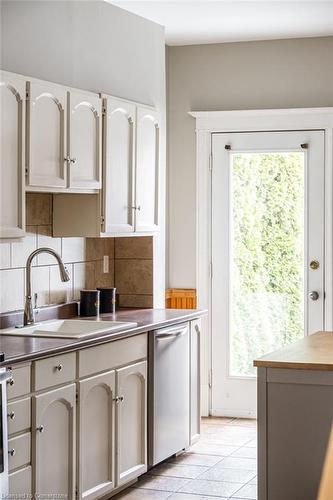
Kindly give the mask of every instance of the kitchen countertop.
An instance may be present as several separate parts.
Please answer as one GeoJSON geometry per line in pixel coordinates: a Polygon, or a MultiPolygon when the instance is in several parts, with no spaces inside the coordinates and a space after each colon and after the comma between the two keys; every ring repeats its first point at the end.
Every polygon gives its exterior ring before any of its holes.
{"type": "Polygon", "coordinates": [[[318,332],[312,335],[306,337],[290,345],[268,354],[259,359],[254,361],[254,366],[259,367],[310,370],[333,371],[333,332],[318,332]]]}
{"type": "MultiPolygon", "coordinates": [[[[115,315],[105,314],[100,315],[99,321],[119,321],[136,322],[138,326],[118,332],[97,334],[81,339],[44,338],[28,336],[0,335],[0,352],[5,352],[5,360],[0,366],[4,366],[48,356],[62,352],[66,352],[107,342],[153,330],[163,327],[197,318],[206,314],[206,311],[190,309],[137,309],[133,310],[123,310],[117,311],[115,315]]],[[[97,320],[96,317],[73,317],[69,319],[92,320],[97,320]]]]}

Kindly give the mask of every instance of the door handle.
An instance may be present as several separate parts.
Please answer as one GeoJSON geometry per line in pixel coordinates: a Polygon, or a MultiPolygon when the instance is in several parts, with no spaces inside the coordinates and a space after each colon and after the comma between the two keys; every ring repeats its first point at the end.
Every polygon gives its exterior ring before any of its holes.
{"type": "Polygon", "coordinates": [[[309,298],[313,301],[317,301],[319,298],[319,293],[316,291],[313,291],[309,292],[309,298]]]}

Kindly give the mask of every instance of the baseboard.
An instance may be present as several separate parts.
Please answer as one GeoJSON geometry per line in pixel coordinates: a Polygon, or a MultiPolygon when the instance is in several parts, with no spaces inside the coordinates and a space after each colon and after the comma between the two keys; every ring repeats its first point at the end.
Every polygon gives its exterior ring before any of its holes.
{"type": "Polygon", "coordinates": [[[239,418],[243,418],[256,419],[257,417],[257,413],[252,411],[242,410],[235,410],[215,409],[211,409],[210,414],[211,416],[220,417],[239,418]]]}

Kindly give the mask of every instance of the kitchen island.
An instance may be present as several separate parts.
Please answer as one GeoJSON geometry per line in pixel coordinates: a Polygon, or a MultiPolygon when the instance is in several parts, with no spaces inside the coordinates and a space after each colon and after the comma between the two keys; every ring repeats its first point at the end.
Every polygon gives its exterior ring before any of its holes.
{"type": "Polygon", "coordinates": [[[258,369],[258,500],[316,500],[327,446],[333,420],[333,332],[319,332],[254,361],[254,364],[258,369]]]}

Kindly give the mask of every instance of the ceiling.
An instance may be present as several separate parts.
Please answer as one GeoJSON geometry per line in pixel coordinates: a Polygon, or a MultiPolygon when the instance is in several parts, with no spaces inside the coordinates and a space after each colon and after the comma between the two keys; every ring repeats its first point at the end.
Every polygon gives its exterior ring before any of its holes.
{"type": "Polygon", "coordinates": [[[333,0],[305,0],[301,1],[289,0],[263,0],[255,1],[251,0],[215,1],[172,0],[168,1],[158,0],[145,1],[107,0],[111,3],[131,12],[165,26],[166,34],[166,44],[171,45],[185,45],[273,39],[326,36],[333,35],[333,0]]]}

